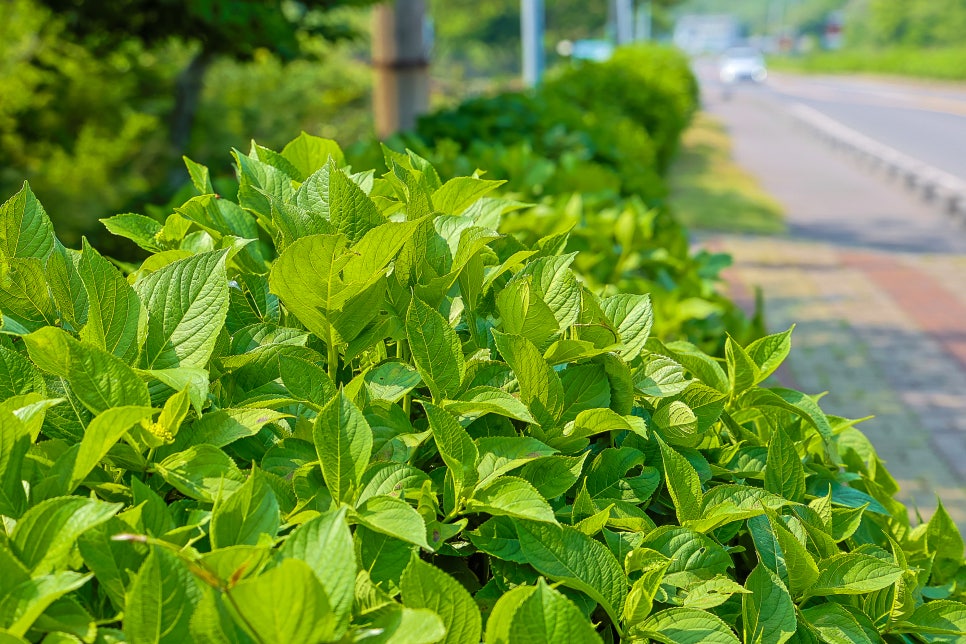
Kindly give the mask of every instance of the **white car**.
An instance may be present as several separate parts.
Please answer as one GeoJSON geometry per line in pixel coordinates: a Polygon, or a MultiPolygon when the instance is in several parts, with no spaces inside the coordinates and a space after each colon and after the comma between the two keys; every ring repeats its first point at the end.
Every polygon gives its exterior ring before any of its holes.
{"type": "Polygon", "coordinates": [[[760,84],[768,77],[764,59],[760,52],[750,47],[737,47],[725,51],[721,58],[720,65],[720,80],[725,83],[732,83],[740,81],[752,81],[760,84]]]}

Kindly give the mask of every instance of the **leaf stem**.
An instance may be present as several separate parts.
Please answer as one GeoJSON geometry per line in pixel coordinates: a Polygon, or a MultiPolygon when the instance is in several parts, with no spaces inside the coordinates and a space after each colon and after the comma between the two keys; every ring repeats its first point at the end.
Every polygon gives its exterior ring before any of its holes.
{"type": "MultiPolygon", "coordinates": [[[[408,339],[402,339],[397,341],[396,348],[396,357],[401,361],[408,362],[410,358],[409,344],[408,339]]],[[[402,408],[405,414],[409,416],[411,412],[411,397],[408,393],[403,396],[402,403],[402,408]]]]}
{"type": "Polygon", "coordinates": [[[333,383],[337,383],[338,359],[338,351],[333,340],[331,326],[327,327],[326,346],[327,344],[327,364],[328,374],[333,383]]]}

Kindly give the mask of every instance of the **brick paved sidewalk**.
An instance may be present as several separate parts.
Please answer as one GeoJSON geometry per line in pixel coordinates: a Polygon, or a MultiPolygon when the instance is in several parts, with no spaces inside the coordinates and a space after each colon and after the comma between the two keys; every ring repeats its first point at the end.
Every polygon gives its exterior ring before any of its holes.
{"type": "Polygon", "coordinates": [[[950,255],[900,255],[843,248],[824,243],[788,239],[720,236],[713,241],[715,246],[734,255],[736,263],[727,274],[734,296],[746,300],[753,284],[763,288],[768,327],[780,331],[796,323],[788,372],[794,386],[809,393],[829,392],[820,403],[826,412],[855,419],[875,414],[875,418],[860,425],[902,487],[902,500],[926,516],[932,514],[937,493],[955,520],[966,527],[966,288],[954,293],[932,274],[939,273],[946,280],[957,274],[966,285],[966,257],[950,255]]]}
{"type": "Polygon", "coordinates": [[[876,417],[860,425],[902,487],[901,499],[927,518],[933,511],[937,494],[961,528],[966,528],[966,229],[881,177],[872,175],[822,145],[791,120],[782,104],[759,97],[709,105],[711,113],[724,121],[732,135],[736,158],[786,209],[790,233],[777,237],[716,235],[703,241],[734,256],[735,263],[726,276],[737,299],[747,299],[755,285],[764,289],[768,327],[774,332],[796,324],[788,372],[796,387],[808,393],[829,392],[820,403],[827,412],[851,418],[876,417]]]}

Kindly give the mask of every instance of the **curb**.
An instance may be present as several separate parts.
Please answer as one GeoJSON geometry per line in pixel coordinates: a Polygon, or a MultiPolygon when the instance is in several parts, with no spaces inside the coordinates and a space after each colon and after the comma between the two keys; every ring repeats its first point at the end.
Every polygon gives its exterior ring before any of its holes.
{"type": "Polygon", "coordinates": [[[812,108],[797,102],[788,109],[791,115],[834,148],[845,151],[874,169],[883,169],[890,177],[902,180],[908,188],[919,191],[926,201],[941,203],[948,214],[966,216],[966,182],[953,175],[900,152],[850,128],[812,108]]]}

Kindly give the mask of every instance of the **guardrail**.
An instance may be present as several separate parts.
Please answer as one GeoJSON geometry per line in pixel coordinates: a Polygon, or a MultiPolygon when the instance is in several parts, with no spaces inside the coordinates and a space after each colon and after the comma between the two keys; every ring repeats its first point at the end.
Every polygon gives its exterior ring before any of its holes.
{"type": "Polygon", "coordinates": [[[952,214],[966,214],[966,181],[898,151],[846,126],[805,104],[796,104],[790,107],[791,115],[815,132],[819,137],[835,147],[843,150],[874,167],[882,168],[891,176],[901,179],[911,189],[919,190],[926,200],[941,203],[946,211],[952,214]]]}

